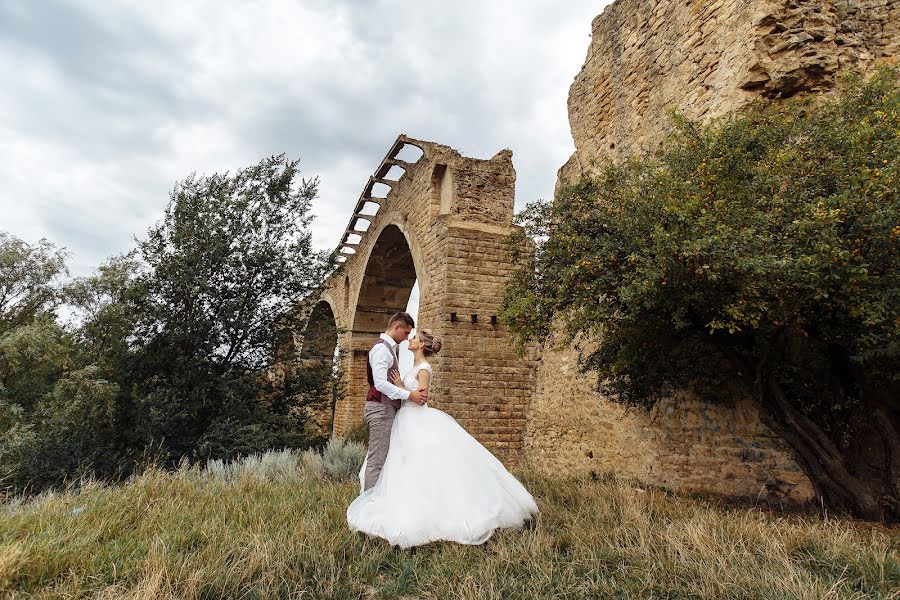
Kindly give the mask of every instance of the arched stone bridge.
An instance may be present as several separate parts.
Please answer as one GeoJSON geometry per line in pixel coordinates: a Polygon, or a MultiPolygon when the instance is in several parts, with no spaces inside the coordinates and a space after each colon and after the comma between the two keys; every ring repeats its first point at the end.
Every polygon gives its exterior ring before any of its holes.
{"type": "Polygon", "coordinates": [[[497,316],[507,281],[515,268],[507,241],[516,228],[512,224],[514,204],[515,174],[509,150],[503,150],[488,160],[468,158],[449,147],[400,135],[364,188],[339,246],[343,265],[329,280],[312,317],[319,319],[333,319],[339,330],[340,365],[345,381],[345,396],[334,405],[333,434],[341,437],[361,424],[366,387],[366,354],[392,314],[406,308],[414,284],[418,279],[421,299],[416,326],[430,328],[444,340],[443,350],[431,360],[435,369],[430,404],[449,413],[507,464],[516,463],[522,449],[525,413],[533,382],[533,363],[518,357],[497,316]]]}

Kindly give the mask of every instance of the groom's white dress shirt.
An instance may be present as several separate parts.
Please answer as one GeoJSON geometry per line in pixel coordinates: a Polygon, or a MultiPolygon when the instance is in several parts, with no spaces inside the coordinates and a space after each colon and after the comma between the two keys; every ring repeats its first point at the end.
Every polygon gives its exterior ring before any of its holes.
{"type": "Polygon", "coordinates": [[[390,382],[388,378],[388,371],[397,359],[398,345],[391,337],[382,332],[381,337],[387,344],[377,344],[370,350],[368,358],[371,366],[374,386],[377,390],[394,400],[406,400],[409,396],[409,391],[399,387],[390,382]]]}

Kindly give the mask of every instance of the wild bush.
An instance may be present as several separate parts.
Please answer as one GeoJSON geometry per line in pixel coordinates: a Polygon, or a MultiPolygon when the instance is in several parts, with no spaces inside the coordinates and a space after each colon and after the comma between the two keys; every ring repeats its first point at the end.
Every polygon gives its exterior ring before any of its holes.
{"type": "Polygon", "coordinates": [[[762,420],[788,444],[825,505],[871,519],[900,519],[900,235],[900,89],[897,70],[884,69],[868,81],[851,79],[832,97],[765,102],[705,126],[675,116],[673,133],[659,155],[599,166],[597,174],[564,189],[553,204],[533,203],[520,217],[536,241],[536,254],[509,286],[502,314],[521,344],[546,339],[552,323],[558,323],[570,341],[578,337],[600,343],[586,355],[581,366],[596,373],[599,388],[619,403],[648,409],[680,387],[689,389],[709,401],[730,401],[736,388],[756,400],[762,420]]]}

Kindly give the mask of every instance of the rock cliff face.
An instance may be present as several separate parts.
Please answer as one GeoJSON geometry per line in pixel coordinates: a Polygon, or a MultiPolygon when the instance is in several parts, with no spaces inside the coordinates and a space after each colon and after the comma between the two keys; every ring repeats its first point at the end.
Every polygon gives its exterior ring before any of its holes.
{"type": "MultiPolygon", "coordinates": [[[[761,97],[787,97],[801,92],[829,90],[842,72],[867,72],[878,64],[894,62],[900,43],[900,2],[887,0],[795,1],[782,2],[737,0],[695,1],[617,0],[595,19],[586,62],[569,90],[569,116],[576,152],[560,170],[560,184],[575,180],[598,164],[657,149],[670,128],[669,112],[676,109],[689,117],[705,121],[738,109],[761,97]]],[[[681,491],[764,498],[773,501],[802,501],[812,497],[812,487],[781,442],[760,421],[750,402],[739,398],[717,407],[689,401],[663,403],[651,414],[629,413],[595,392],[592,376],[578,374],[576,349],[555,347],[549,339],[541,352],[534,395],[528,409],[525,442],[527,460],[550,473],[612,473],[681,491]]]]}
{"type": "Polygon", "coordinates": [[[790,96],[797,93],[832,88],[839,72],[867,72],[877,63],[894,61],[900,46],[900,2],[890,0],[772,1],[725,0],[676,2],[672,1],[617,0],[593,21],[592,39],[584,66],[569,90],[569,118],[576,151],[561,174],[572,179],[599,161],[655,149],[668,131],[670,110],[676,109],[694,119],[709,119],[740,108],[758,97],[790,96]]]}

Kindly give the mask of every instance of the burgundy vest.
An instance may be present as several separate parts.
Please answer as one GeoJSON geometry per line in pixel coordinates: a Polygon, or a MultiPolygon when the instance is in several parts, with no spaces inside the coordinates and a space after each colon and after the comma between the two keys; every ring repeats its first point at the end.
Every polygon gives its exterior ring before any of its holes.
{"type": "MultiPolygon", "coordinates": [[[[401,405],[401,400],[397,399],[392,399],[377,390],[374,385],[374,380],[371,363],[367,357],[367,379],[370,386],[366,397],[366,401],[381,402],[390,405],[396,409],[399,409],[401,405]]],[[[390,381],[390,371],[395,370],[399,371],[399,363],[396,355],[390,347],[386,340],[379,337],[372,346],[373,350],[379,344],[385,344],[391,352],[394,357],[393,363],[388,373],[388,381],[390,381]]]]}

